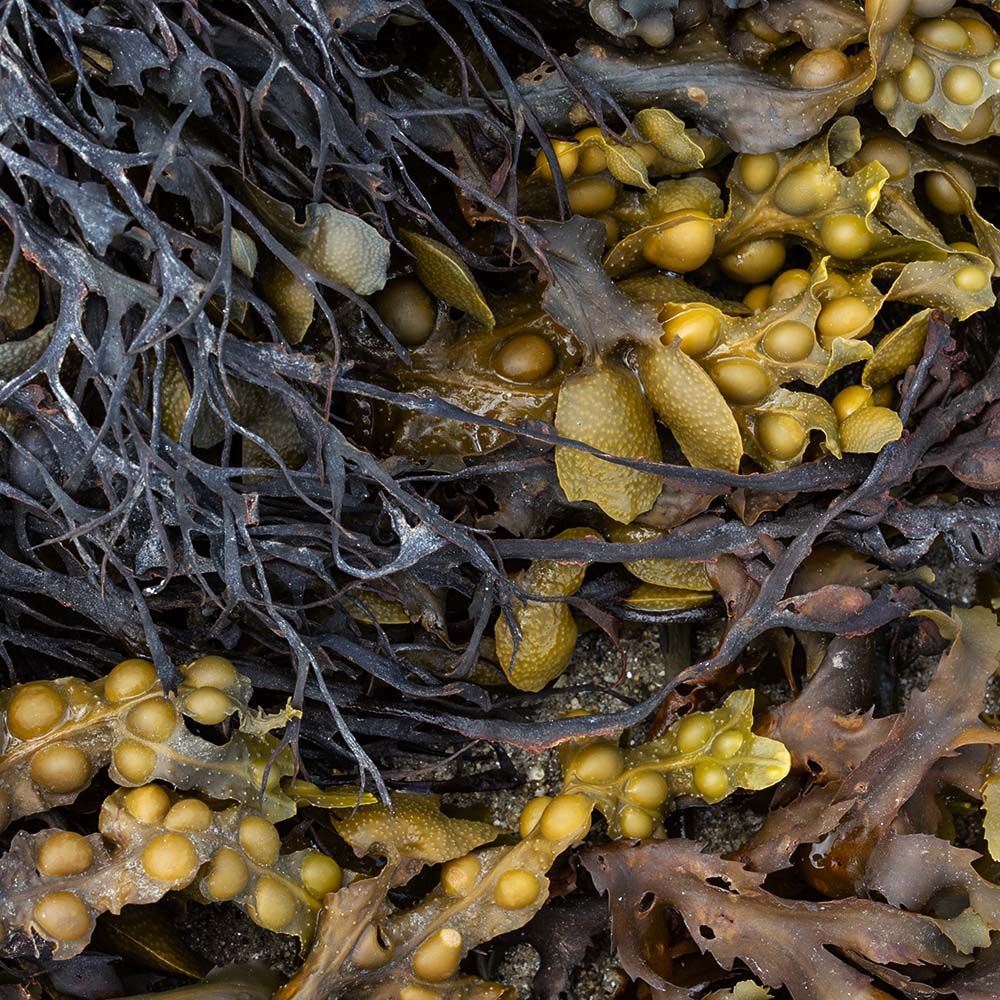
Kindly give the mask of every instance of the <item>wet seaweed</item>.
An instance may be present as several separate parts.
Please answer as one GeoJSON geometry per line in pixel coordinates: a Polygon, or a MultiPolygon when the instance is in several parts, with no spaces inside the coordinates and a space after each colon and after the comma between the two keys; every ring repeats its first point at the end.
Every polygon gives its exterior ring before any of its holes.
{"type": "MultiPolygon", "coordinates": [[[[848,651],[867,670],[877,641],[911,635],[914,610],[949,611],[954,596],[924,571],[933,559],[976,574],[993,615],[1000,548],[997,313],[988,279],[997,257],[996,167],[979,96],[958,110],[943,73],[984,66],[985,51],[930,57],[930,30],[907,8],[902,52],[885,14],[820,0],[741,10],[689,3],[543,4],[531,11],[497,0],[171,3],[38,1],[0,6],[0,648],[7,686],[87,684],[98,694],[117,662],[148,657],[168,704],[185,696],[185,667],[207,653],[229,657],[250,685],[222,716],[189,714],[170,739],[198,746],[197,764],[126,781],[109,761],[127,735],[123,710],[106,727],[81,786],[39,795],[22,767],[16,809],[0,817],[25,852],[22,822],[49,808],[57,823],[84,830],[89,792],[156,779],[218,799],[205,764],[252,743],[252,766],[228,800],[276,819],[360,801],[515,787],[523,778],[507,749],[535,752],[630,734],[645,743],[722,704],[742,677],[780,665],[796,699],[750,723],[787,745],[794,773],[777,791],[768,863],[715,858],[675,839],[585,855],[597,886],[618,886],[640,912],[646,868],[684,869],[708,909],[714,871],[734,881],[756,913],[797,926],[801,898],[780,899],[756,877],[829,835],[857,848],[857,829],[841,830],[835,790],[866,777],[908,732],[919,698],[902,714],[866,715],[875,700],[838,701],[828,651],[848,651]],[[618,644],[639,626],[703,637],[701,652],[643,694],[589,688],[601,710],[564,716],[562,674],[586,628],[618,644]],[[774,320],[814,323],[833,278],[874,304],[871,324],[836,347],[811,339],[805,356],[775,360],[757,342],[774,320]],[[784,239],[808,283],[794,296],[752,308],[753,280],[731,255],[784,239]],[[931,60],[936,80],[922,132],[887,139],[886,126],[916,123],[904,56],[931,60]],[[854,447],[835,393],[852,387],[879,398],[879,432],[854,447]],[[767,372],[769,396],[740,401],[712,373],[738,353],[767,372]],[[694,383],[715,409],[707,438],[729,438],[725,457],[692,442],[680,412],[694,383]],[[721,316],[722,338],[689,355],[668,324],[689,314],[721,316]],[[828,202],[800,211],[781,178],[807,167],[831,187],[828,202]],[[794,63],[810,50],[839,54],[837,76],[815,86],[794,63]],[[794,423],[795,448],[768,453],[760,423],[769,412],[794,423]],[[707,241],[705,254],[682,261],[669,241],[682,224],[707,241]],[[859,562],[825,577],[810,562],[823,550],[849,551],[859,562]],[[573,421],[574,398],[584,411],[629,411],[606,428],[573,421]],[[864,229],[857,252],[824,226],[829,217],[864,229]],[[608,206],[581,209],[581,181],[594,179],[608,206]],[[251,732],[259,710],[282,722],[280,737],[251,732]],[[750,185],[750,171],[774,155],[774,176],[750,185]],[[505,368],[497,352],[518,340],[525,353],[505,368]],[[674,255],[668,277],[649,242],[674,255]],[[451,363],[468,392],[442,379],[451,363]],[[677,365],[662,379],[648,358],[677,365]]],[[[822,933],[897,990],[911,987],[885,964],[961,965],[927,900],[954,885],[992,899],[941,831],[891,815],[863,831],[883,852],[863,856],[842,896],[874,891],[924,945],[899,956],[822,933]],[[934,837],[943,876],[909,898],[893,880],[911,865],[916,836],[934,837]]],[[[716,946],[669,888],[656,886],[658,921],[671,909],[693,942],[728,970],[738,957],[769,986],[809,992],[756,940],[716,946]]],[[[361,877],[326,911],[328,927],[357,903],[373,928],[390,910],[402,943],[411,910],[388,898],[391,857],[376,894],[361,877]]],[[[946,979],[970,998],[993,976],[980,930],[975,965],[946,979]]],[[[19,909],[10,953],[25,963],[38,942],[32,898],[19,909]]],[[[523,924],[473,912],[462,926],[477,948],[523,924]]],[[[994,774],[984,726],[952,778],[994,774]]],[[[623,951],[617,909],[614,935],[627,971],[669,996],[668,976],[623,951]]],[[[535,859],[540,879],[573,837],[553,839],[535,859]]],[[[447,996],[502,996],[460,976],[447,996]]],[[[19,753],[16,733],[1,730],[0,771],[19,753]]],[[[855,900],[850,927],[875,912],[855,900]]],[[[932,775],[952,745],[924,761],[932,775]]],[[[544,976],[554,996],[569,975],[544,976]]]]}

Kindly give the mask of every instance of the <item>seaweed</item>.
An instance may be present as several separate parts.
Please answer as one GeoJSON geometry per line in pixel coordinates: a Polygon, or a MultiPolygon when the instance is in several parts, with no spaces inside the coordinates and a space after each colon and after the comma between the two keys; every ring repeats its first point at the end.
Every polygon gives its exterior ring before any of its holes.
{"type": "MultiPolygon", "coordinates": [[[[995,993],[996,861],[998,834],[996,725],[982,714],[996,659],[1000,363],[996,348],[997,14],[928,1],[780,0],[754,3],[457,0],[312,4],[301,0],[214,0],[197,4],[44,0],[3,6],[0,22],[0,738],[0,925],[13,979],[57,993],[108,946],[147,972],[156,959],[92,932],[126,905],[168,914],[179,899],[229,903],[304,947],[279,994],[427,1000],[510,997],[496,970],[506,940],[537,940],[562,911],[583,930],[560,936],[539,987],[556,996],[603,927],[588,876],[568,874],[575,855],[612,899],[611,937],[626,972],[660,994],[759,1000],[783,985],[793,996],[995,993]],[[557,750],[564,783],[505,829],[489,793],[523,784],[526,756],[557,750]],[[691,817],[731,808],[767,817],[726,853],[696,845],[691,817]],[[926,689],[892,703],[900,647],[935,657],[948,645],[926,689]],[[662,642],[662,664],[635,677],[627,655],[639,634],[662,642]],[[581,653],[621,657],[622,677],[599,685],[581,653]],[[479,812],[458,814],[453,794],[470,795],[479,812]]],[[[211,997],[231,987],[224,975],[189,994],[211,997]]]]}

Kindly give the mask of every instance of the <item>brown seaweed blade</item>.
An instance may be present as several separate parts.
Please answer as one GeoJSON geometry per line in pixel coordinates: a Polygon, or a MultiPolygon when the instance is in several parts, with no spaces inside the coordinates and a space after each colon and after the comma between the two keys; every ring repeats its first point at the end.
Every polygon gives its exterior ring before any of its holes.
{"type": "Polygon", "coordinates": [[[864,11],[849,0],[791,0],[708,15],[668,0],[594,0],[593,11],[627,43],[609,42],[572,1],[304,5],[106,5],[94,10],[49,0],[12,9],[0,38],[0,340],[0,648],[12,687],[0,699],[0,824],[21,824],[0,867],[9,950],[82,949],[95,912],[179,889],[237,903],[267,926],[308,936],[325,895],[319,944],[285,994],[372,1000],[498,1000],[511,990],[467,975],[475,961],[494,964],[507,932],[527,927],[554,891],[585,898],[551,866],[604,813],[609,837],[662,837],[669,812],[779,785],[763,836],[735,861],[671,840],[597,850],[596,876],[614,884],[616,933],[631,967],[677,998],[655,956],[696,945],[735,973],[697,987],[720,1000],[764,1000],[754,978],[812,1000],[901,992],[989,995],[996,962],[988,943],[1000,909],[986,865],[946,840],[951,812],[984,800],[987,834],[996,850],[997,728],[977,718],[996,651],[992,611],[966,612],[933,681],[900,714],[875,717],[831,682],[829,664],[848,643],[859,672],[872,665],[885,712],[898,643],[937,650],[934,626],[898,624],[916,607],[948,600],[924,564],[944,557],[976,567],[983,602],[996,610],[1000,481],[989,429],[1000,388],[990,267],[996,257],[996,163],[978,137],[996,133],[995,80],[961,108],[944,105],[993,60],[996,12],[955,9],[927,24],[935,0],[882,5],[865,48],[864,11]],[[551,802],[536,798],[496,847],[497,823],[451,817],[426,790],[475,792],[519,783],[503,745],[560,749],[567,785],[551,802]],[[671,672],[643,666],[597,692],[590,664],[560,682],[585,614],[621,647],[628,667],[635,622],[661,625],[671,672]],[[941,82],[922,111],[886,100],[906,56],[964,32],[972,48],[929,57],[941,82]],[[328,807],[369,875],[342,887],[333,861],[299,856],[328,807]],[[369,297],[388,276],[415,285],[424,310],[410,344],[369,297]],[[793,689],[828,654],[799,701],[754,720],[754,684],[772,679],[773,647],[793,689]],[[903,174],[869,132],[880,110],[902,127],[931,114],[903,174]],[[832,541],[879,564],[857,576],[799,572],[811,549],[832,541]],[[146,687],[116,701],[98,679],[123,656],[142,654],[146,687]],[[219,647],[254,681],[193,682],[190,658],[219,647]],[[41,857],[59,834],[88,829],[103,768],[118,783],[96,833],[64,839],[63,866],[41,857]],[[125,813],[153,776],[207,797],[159,790],[168,812],[150,822],[125,813]],[[523,332],[541,339],[543,378],[520,383],[510,344],[523,332]],[[862,320],[824,323],[826,281],[860,301],[862,320]],[[759,364],[767,394],[725,398],[725,373],[759,364]],[[561,698],[595,696],[628,707],[564,719],[561,698]],[[682,335],[695,307],[719,324],[705,352],[682,335]],[[548,310],[517,330],[499,320],[503,299],[548,310]],[[776,274],[786,249],[807,280],[802,298],[777,295],[798,268],[776,274]],[[656,712],[656,739],[620,739],[656,712]],[[406,433],[381,427],[383,409],[407,414],[406,433]],[[773,269],[743,266],[761,240],[773,269]],[[614,370],[611,391],[579,380],[614,370]],[[581,384],[590,394],[576,422],[571,407],[581,384]],[[773,162],[768,183],[742,183],[773,162]],[[582,33],[579,55],[558,55],[582,33]]]}
{"type": "Polygon", "coordinates": [[[997,670],[1000,635],[994,616],[981,607],[968,610],[956,609],[951,618],[939,612],[923,612],[952,643],[926,690],[913,693],[904,713],[895,716],[884,737],[859,764],[842,778],[797,800],[773,814],[739,855],[755,871],[774,871],[785,867],[798,844],[813,844],[802,864],[808,879],[827,895],[844,896],[854,893],[863,882],[869,858],[909,800],[917,795],[935,764],[961,747],[997,743],[1000,730],[979,723],[987,682],[997,670]]]}
{"type": "MultiPolygon", "coordinates": [[[[711,29],[703,26],[685,36],[665,54],[631,54],[607,47],[588,46],[570,60],[575,70],[598,81],[616,100],[633,109],[664,105],[686,119],[696,121],[724,139],[735,151],[761,153],[786,148],[813,136],[844,102],[860,95],[869,87],[875,73],[870,65],[839,85],[816,89],[800,88],[777,76],[763,73],[735,60],[711,29]]],[[[551,73],[540,80],[529,78],[520,80],[521,92],[544,126],[555,130],[568,116],[576,97],[561,76],[551,73]]]]}
{"type": "Polygon", "coordinates": [[[740,864],[703,853],[698,844],[678,839],[627,847],[596,848],[584,854],[584,861],[599,890],[609,894],[614,945],[629,974],[661,989],[669,988],[669,974],[650,965],[665,907],[678,911],[695,943],[728,970],[738,958],[747,964],[766,986],[785,986],[795,1000],[847,998],[854,1000],[885,1000],[888,994],[828,949],[860,954],[876,963],[951,966],[960,958],[938,921],[861,898],[817,903],[782,899],[762,888],[763,876],[746,871],[740,864]]]}
{"type": "Polygon", "coordinates": [[[509,995],[500,985],[456,977],[461,959],[471,947],[523,927],[547,902],[550,882],[547,874],[559,854],[588,835],[594,807],[606,816],[612,836],[645,837],[659,827],[659,815],[674,796],[691,795],[715,803],[739,788],[759,789],[772,786],[788,774],[789,756],[783,745],[751,732],[753,693],[741,690],[712,712],[695,713],[673,725],[660,739],[623,751],[613,741],[575,741],[561,755],[565,779],[561,794],[534,798],[523,809],[517,826],[521,839],[509,846],[472,850],[495,836],[489,825],[446,816],[432,796],[395,795],[392,809],[382,804],[363,807],[333,824],[359,855],[375,853],[387,860],[378,876],[361,879],[326,899],[316,946],[303,968],[280,993],[279,1000],[309,1000],[337,992],[352,998],[392,996],[391,990],[406,982],[413,1000],[422,1000],[419,990],[426,989],[456,1000],[465,997],[487,1000],[509,995]],[[439,885],[411,909],[396,909],[387,898],[388,890],[411,879],[425,864],[444,861],[439,885]]]}

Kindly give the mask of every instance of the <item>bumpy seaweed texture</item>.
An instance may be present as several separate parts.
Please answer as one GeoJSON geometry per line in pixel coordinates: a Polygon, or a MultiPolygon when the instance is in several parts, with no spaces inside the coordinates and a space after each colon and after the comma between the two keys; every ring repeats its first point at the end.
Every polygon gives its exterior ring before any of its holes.
{"type": "Polygon", "coordinates": [[[568,745],[563,756],[565,779],[561,793],[534,799],[523,808],[519,824],[520,839],[511,846],[468,851],[496,836],[490,826],[445,816],[433,801],[404,796],[394,799],[394,811],[383,805],[364,806],[333,824],[359,856],[374,852],[387,860],[379,876],[358,881],[337,893],[324,910],[317,944],[299,974],[279,992],[279,1000],[305,1000],[332,995],[354,997],[420,996],[492,998],[509,997],[505,987],[457,975],[463,955],[479,944],[523,926],[545,903],[551,886],[546,874],[562,851],[587,837],[595,807],[607,817],[612,836],[644,837],[652,834],[662,810],[677,796],[691,794],[713,804],[739,788],[761,789],[773,786],[789,773],[789,756],[782,744],[751,732],[753,692],[736,692],[715,711],[693,714],[675,724],[660,738],[624,752],[609,740],[568,745]],[[424,865],[444,862],[438,887],[410,910],[394,909],[384,896],[390,886],[406,881],[424,865]]]}
{"type": "Polygon", "coordinates": [[[88,945],[96,917],[105,912],[118,913],[127,905],[147,904],[197,881],[197,890],[203,902],[234,901],[262,927],[299,936],[305,944],[311,939],[322,896],[340,887],[341,873],[337,862],[314,850],[279,855],[280,839],[276,829],[257,811],[238,807],[214,810],[201,799],[171,794],[159,785],[144,785],[127,792],[122,789],[105,800],[100,813],[99,833],[85,837],[68,831],[18,832],[0,866],[0,881],[5,889],[1,923],[7,935],[20,931],[50,943],[53,957],[66,960],[88,945]]]}
{"type": "Polygon", "coordinates": [[[280,789],[280,777],[293,773],[290,755],[269,732],[285,726],[296,714],[290,709],[269,717],[248,707],[249,684],[226,659],[209,656],[182,667],[183,683],[176,694],[165,695],[151,661],[136,659],[121,662],[105,677],[88,685],[74,678],[29,683],[5,690],[0,705],[4,721],[0,771],[5,781],[0,797],[0,815],[5,825],[14,819],[73,801],[101,768],[110,765],[111,778],[120,785],[139,785],[154,779],[168,780],[180,787],[194,788],[220,799],[250,800],[259,790],[266,770],[268,783],[261,802],[270,818],[282,819],[294,813],[295,805],[280,789]],[[196,736],[186,728],[182,716],[215,725],[238,711],[243,725],[222,747],[196,736]]]}
{"type": "MultiPolygon", "coordinates": [[[[868,999],[890,995],[870,982],[873,977],[897,988],[908,988],[910,979],[890,966],[929,964],[949,972],[963,967],[972,951],[987,945],[1000,917],[998,888],[971,868],[977,853],[961,850],[936,835],[941,816],[932,798],[943,783],[964,783],[955,770],[934,783],[933,768],[947,767],[949,756],[973,754],[966,762],[971,778],[983,762],[976,745],[995,745],[999,731],[978,721],[987,682],[1000,665],[1000,631],[992,614],[981,608],[952,614],[928,613],[949,645],[926,692],[914,692],[904,712],[886,729],[881,720],[856,715],[855,726],[875,730],[861,760],[840,780],[801,790],[798,796],[773,812],[737,858],[714,857],[690,841],[664,840],[632,850],[595,848],[585,858],[599,889],[609,893],[616,947],[629,973],[660,989],[669,988],[670,970],[654,961],[664,908],[677,910],[697,945],[729,970],[737,957],[753,969],[765,986],[785,986],[794,997],[843,995],[868,999]],[[764,874],[793,865],[825,900],[815,903],[786,898],[763,887],[764,874]],[[936,912],[933,901],[960,889],[966,896],[947,912],[936,912]],[[832,946],[863,957],[862,970],[853,969],[828,949],[832,946]],[[874,890],[882,901],[866,898],[874,890]]],[[[822,730],[801,738],[803,743],[821,745],[830,735],[822,730]]]]}
{"type": "MultiPolygon", "coordinates": [[[[308,936],[334,868],[283,860],[340,835],[366,857],[326,901],[318,949],[294,988],[411,1000],[509,995],[494,973],[507,930],[530,942],[565,907],[581,921],[574,962],[602,931],[584,881],[572,888],[558,855],[584,837],[653,838],[709,916],[718,899],[793,927],[807,900],[914,932],[925,951],[904,954],[816,929],[812,939],[897,990],[913,990],[896,962],[926,957],[922,988],[995,994],[995,892],[986,867],[955,846],[952,813],[984,804],[986,841],[996,850],[994,728],[977,720],[986,673],[945,660],[926,694],[895,715],[887,701],[904,644],[935,654],[941,637],[912,610],[949,604],[926,564],[950,560],[977,576],[978,598],[994,610],[1000,549],[996,310],[995,12],[927,1],[780,0],[734,9],[696,3],[443,0],[437,3],[72,3],[48,0],[5,9],[0,36],[0,647],[6,673],[0,727],[0,866],[19,905],[0,916],[18,974],[45,976],[44,961],[84,948],[94,915],[188,880],[184,893],[232,899],[267,926],[308,936]],[[521,779],[503,748],[561,749],[567,788],[490,847],[491,817],[455,818],[447,793],[507,789],[521,779]],[[676,842],[695,814],[742,788],[765,799],[778,783],[763,834],[723,860],[676,842]],[[597,672],[574,673],[572,654],[594,627],[626,649],[637,624],[660,628],[665,661],[594,692],[597,672]],[[120,803],[160,782],[169,803],[203,831],[127,823],[120,803]],[[147,837],[176,836],[160,862],[188,860],[179,879],[119,878],[147,837]],[[255,869],[232,826],[253,814],[270,858],[276,835],[288,848],[255,869]],[[100,801],[120,822],[127,845],[98,837],[100,801]],[[708,868],[725,869],[744,898],[728,901],[708,868]],[[604,710],[561,716],[567,696],[604,710]],[[784,675],[793,701],[765,705],[784,675]]],[[[666,887],[645,953],[684,955],[711,941],[666,887]]],[[[804,988],[764,943],[716,935],[717,962],[804,988]]],[[[705,961],[698,989],[758,1000],[765,988],[705,961]]],[[[973,614],[956,646],[983,632],[973,614]]]]}

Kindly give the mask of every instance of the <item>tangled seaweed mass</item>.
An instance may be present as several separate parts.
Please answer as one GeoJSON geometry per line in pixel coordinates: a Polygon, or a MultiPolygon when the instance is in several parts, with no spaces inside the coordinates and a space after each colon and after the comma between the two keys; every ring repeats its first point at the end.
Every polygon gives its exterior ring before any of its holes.
{"type": "Polygon", "coordinates": [[[0,3],[0,759],[0,998],[162,996],[183,1000],[786,1000],[997,1000],[1000,990],[1000,581],[1000,320],[992,283],[1000,262],[1000,5],[935,0],[537,0],[206,0],[0,3]]]}

